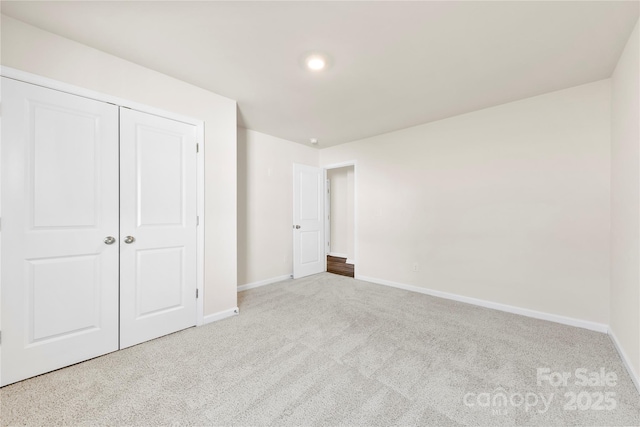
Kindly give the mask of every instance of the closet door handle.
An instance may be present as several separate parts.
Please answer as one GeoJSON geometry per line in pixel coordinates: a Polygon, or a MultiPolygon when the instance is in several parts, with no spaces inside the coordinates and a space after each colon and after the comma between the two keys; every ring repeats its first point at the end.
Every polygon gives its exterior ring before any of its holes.
{"type": "Polygon", "coordinates": [[[124,241],[126,244],[130,244],[134,242],[135,242],[135,238],[132,236],[126,236],[124,240],[124,241]]]}
{"type": "Polygon", "coordinates": [[[104,241],[105,244],[110,245],[114,243],[115,243],[116,239],[114,237],[110,236],[109,236],[105,238],[104,241]]]}

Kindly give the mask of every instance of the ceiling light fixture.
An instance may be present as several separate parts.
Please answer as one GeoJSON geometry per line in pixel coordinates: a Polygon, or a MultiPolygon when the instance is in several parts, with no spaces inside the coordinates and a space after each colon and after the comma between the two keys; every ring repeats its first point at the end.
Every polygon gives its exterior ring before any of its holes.
{"type": "Polygon", "coordinates": [[[308,69],[315,72],[327,69],[330,65],[329,56],[321,52],[316,51],[308,53],[304,56],[304,66],[308,69]]]}
{"type": "Polygon", "coordinates": [[[324,58],[318,55],[313,55],[309,57],[308,57],[306,61],[307,66],[310,70],[317,71],[324,69],[326,65],[326,62],[324,58]]]}
{"type": "Polygon", "coordinates": [[[318,139],[316,138],[311,138],[310,140],[311,144],[316,144],[318,143],[318,139]]]}

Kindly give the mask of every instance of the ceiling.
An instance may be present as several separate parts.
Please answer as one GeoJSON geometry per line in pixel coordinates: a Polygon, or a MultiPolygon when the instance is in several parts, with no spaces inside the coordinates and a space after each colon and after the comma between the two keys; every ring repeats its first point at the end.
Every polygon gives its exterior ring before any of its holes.
{"type": "Polygon", "coordinates": [[[322,148],[610,77],[617,61],[639,15],[639,1],[500,2],[372,2],[274,2],[153,1],[133,2],[1,2],[2,13],[17,19],[238,101],[239,125],[271,135],[309,145],[309,138],[317,138],[322,148]],[[300,62],[309,51],[323,51],[330,55],[331,66],[321,73],[305,70],[300,62]]]}

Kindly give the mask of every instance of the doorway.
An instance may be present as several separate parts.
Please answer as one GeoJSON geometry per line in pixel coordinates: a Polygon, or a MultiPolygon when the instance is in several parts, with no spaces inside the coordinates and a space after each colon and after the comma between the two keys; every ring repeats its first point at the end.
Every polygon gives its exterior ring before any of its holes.
{"type": "Polygon", "coordinates": [[[356,257],[355,246],[355,205],[355,162],[338,165],[325,167],[326,186],[325,197],[325,243],[327,262],[327,272],[355,278],[355,261],[356,257]]]}

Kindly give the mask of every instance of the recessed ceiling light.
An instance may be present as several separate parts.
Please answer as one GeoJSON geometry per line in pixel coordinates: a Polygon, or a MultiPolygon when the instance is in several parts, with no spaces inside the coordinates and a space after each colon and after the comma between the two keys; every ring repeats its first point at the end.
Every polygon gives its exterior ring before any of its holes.
{"type": "Polygon", "coordinates": [[[326,59],[322,56],[318,54],[313,54],[315,55],[311,55],[305,60],[306,64],[309,69],[315,71],[319,71],[325,68],[327,63],[326,59]]]}
{"type": "Polygon", "coordinates": [[[311,138],[310,140],[311,144],[316,144],[318,143],[318,139],[316,138],[311,138]]]}

